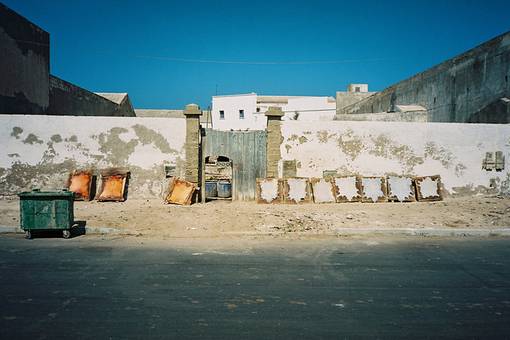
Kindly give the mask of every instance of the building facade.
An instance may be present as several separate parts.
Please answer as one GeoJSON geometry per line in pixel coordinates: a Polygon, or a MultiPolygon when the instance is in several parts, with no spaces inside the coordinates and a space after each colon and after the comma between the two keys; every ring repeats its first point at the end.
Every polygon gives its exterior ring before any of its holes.
{"type": "Polygon", "coordinates": [[[212,101],[211,120],[212,118],[212,128],[218,130],[265,130],[267,123],[267,118],[264,113],[271,107],[280,107],[284,113],[283,120],[316,121],[333,120],[336,112],[336,102],[333,97],[321,96],[264,96],[253,93],[245,94],[213,96],[212,101]]]}

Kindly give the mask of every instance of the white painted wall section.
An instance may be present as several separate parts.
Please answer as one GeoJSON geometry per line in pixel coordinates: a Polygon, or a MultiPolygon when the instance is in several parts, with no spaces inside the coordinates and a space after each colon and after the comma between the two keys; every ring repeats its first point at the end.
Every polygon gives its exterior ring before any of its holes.
{"type": "Polygon", "coordinates": [[[168,164],[176,166],[176,176],[182,175],[184,170],[186,127],[185,119],[175,118],[104,117],[103,117],[0,115],[0,143],[2,147],[0,154],[0,195],[8,195],[35,187],[46,189],[62,189],[70,171],[78,168],[101,169],[109,167],[126,167],[132,172],[129,191],[131,197],[153,197],[161,195],[166,188],[167,182],[164,172],[164,165],[168,164]]]}
{"type": "Polygon", "coordinates": [[[259,113],[256,112],[257,100],[257,95],[254,93],[249,94],[226,96],[213,96],[212,101],[212,111],[211,109],[212,125],[213,129],[218,130],[265,130],[267,123],[267,119],[263,112],[259,113]],[[244,110],[244,119],[241,119],[239,115],[239,110],[244,110]],[[224,118],[222,119],[220,115],[220,111],[224,111],[224,118]]]}
{"type": "Polygon", "coordinates": [[[297,160],[297,177],[322,177],[324,170],[336,170],[339,175],[384,176],[390,175],[409,176],[421,176],[440,175],[445,189],[449,194],[475,193],[490,189],[508,191],[510,186],[509,160],[510,156],[510,125],[492,124],[419,123],[389,122],[349,122],[339,121],[310,123],[295,121],[283,121],[282,126],[283,141],[281,145],[281,152],[283,160],[297,160]],[[485,152],[502,151],[506,162],[504,171],[499,172],[482,170],[482,161],[485,157],[485,152]]]}

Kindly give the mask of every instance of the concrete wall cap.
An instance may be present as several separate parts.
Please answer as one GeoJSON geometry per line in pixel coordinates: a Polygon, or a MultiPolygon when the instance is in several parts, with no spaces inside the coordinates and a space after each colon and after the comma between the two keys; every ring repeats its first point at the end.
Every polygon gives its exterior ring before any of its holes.
{"type": "Polygon", "coordinates": [[[269,107],[268,111],[265,112],[265,116],[282,117],[284,114],[281,108],[279,107],[269,107]]]}
{"type": "Polygon", "coordinates": [[[183,113],[183,114],[187,116],[190,115],[201,115],[202,113],[198,105],[196,104],[187,104],[183,113]]]}

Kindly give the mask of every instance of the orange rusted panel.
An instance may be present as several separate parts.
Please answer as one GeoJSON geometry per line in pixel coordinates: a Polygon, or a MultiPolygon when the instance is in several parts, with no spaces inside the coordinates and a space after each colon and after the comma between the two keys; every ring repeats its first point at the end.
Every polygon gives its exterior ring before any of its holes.
{"type": "Polygon", "coordinates": [[[101,188],[99,192],[97,197],[98,201],[124,201],[125,197],[128,175],[129,177],[129,171],[125,170],[113,169],[106,169],[101,172],[101,188]]]}
{"type": "Polygon", "coordinates": [[[170,183],[169,192],[165,200],[168,203],[183,205],[190,205],[192,200],[193,195],[197,187],[193,183],[183,180],[177,178],[173,178],[170,183]]]}
{"type": "Polygon", "coordinates": [[[91,171],[86,170],[84,171],[74,171],[69,175],[68,184],[68,190],[74,193],[75,200],[86,200],[86,201],[90,200],[93,178],[91,171]]]}

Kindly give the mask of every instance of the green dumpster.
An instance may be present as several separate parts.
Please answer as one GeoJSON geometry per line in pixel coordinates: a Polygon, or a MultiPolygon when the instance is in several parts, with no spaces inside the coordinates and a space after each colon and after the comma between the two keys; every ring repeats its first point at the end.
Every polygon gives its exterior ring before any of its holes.
{"type": "Polygon", "coordinates": [[[21,227],[25,232],[27,238],[32,238],[32,231],[37,230],[63,230],[63,238],[69,238],[71,234],[70,230],[74,223],[74,193],[67,190],[57,191],[42,191],[35,189],[30,192],[24,192],[17,194],[20,198],[20,220],[21,227]]]}

